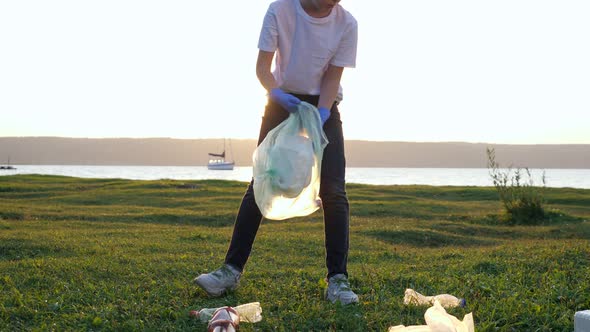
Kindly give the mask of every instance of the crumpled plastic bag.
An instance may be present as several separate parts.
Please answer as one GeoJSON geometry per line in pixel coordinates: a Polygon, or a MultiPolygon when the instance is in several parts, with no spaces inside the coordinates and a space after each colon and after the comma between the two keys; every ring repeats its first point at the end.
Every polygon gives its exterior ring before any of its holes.
{"type": "Polygon", "coordinates": [[[465,315],[462,321],[461,321],[454,316],[447,313],[438,300],[435,300],[433,306],[426,310],[424,317],[427,325],[404,326],[404,325],[393,326],[388,329],[388,332],[474,332],[475,330],[472,312],[465,315]]]}
{"type": "Polygon", "coordinates": [[[253,153],[253,172],[254,182],[253,187],[255,200],[263,216],[268,219],[281,220],[299,216],[306,216],[318,210],[321,205],[319,192],[323,151],[328,142],[327,138],[322,128],[318,111],[314,106],[306,102],[301,102],[298,111],[290,114],[288,118],[269,132],[265,138],[253,153]]]}
{"type": "Polygon", "coordinates": [[[446,308],[451,308],[459,306],[464,307],[466,306],[466,299],[461,299],[449,294],[441,294],[433,296],[426,296],[412,289],[409,288],[405,290],[403,303],[406,305],[433,305],[435,300],[438,300],[441,305],[446,308]]]}

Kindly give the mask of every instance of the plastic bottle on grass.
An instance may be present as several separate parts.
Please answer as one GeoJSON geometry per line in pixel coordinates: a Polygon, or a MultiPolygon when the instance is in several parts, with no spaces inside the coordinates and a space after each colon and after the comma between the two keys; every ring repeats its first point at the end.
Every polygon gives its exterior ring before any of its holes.
{"type": "Polygon", "coordinates": [[[189,312],[189,316],[195,318],[197,318],[202,322],[206,323],[212,318],[213,314],[218,308],[203,308],[199,310],[192,310],[189,312]]]}
{"type": "Polygon", "coordinates": [[[239,305],[234,309],[238,312],[240,318],[240,322],[252,323],[256,323],[262,320],[262,310],[259,302],[253,302],[245,304],[239,305]]]}
{"type": "Polygon", "coordinates": [[[217,309],[208,324],[207,332],[236,332],[239,326],[239,316],[233,307],[225,306],[217,309]]]}
{"type": "Polygon", "coordinates": [[[426,296],[419,293],[412,289],[406,289],[404,296],[404,304],[409,305],[409,304],[416,305],[433,305],[436,299],[438,300],[442,307],[448,308],[457,307],[465,307],[466,303],[465,299],[460,299],[452,295],[448,294],[441,294],[433,296],[426,296]]]}
{"type": "MultiPolygon", "coordinates": [[[[259,301],[250,303],[239,305],[232,308],[237,312],[239,316],[239,321],[247,323],[255,323],[263,320],[261,315],[262,311],[259,301]]],[[[193,310],[189,312],[189,316],[197,318],[204,323],[209,322],[218,308],[205,308],[198,310],[193,310]]]]}

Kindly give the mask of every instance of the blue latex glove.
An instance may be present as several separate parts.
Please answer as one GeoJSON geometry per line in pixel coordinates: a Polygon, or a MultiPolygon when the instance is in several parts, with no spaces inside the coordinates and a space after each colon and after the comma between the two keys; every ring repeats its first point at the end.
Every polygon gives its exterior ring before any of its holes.
{"type": "Polygon", "coordinates": [[[318,110],[320,116],[322,127],[329,118],[331,114],[331,111],[324,107],[319,107],[318,110]]]}
{"type": "Polygon", "coordinates": [[[286,93],[279,88],[275,88],[271,90],[269,95],[271,99],[279,104],[290,113],[294,113],[298,110],[298,106],[301,102],[301,100],[294,96],[290,94],[286,93]]]}

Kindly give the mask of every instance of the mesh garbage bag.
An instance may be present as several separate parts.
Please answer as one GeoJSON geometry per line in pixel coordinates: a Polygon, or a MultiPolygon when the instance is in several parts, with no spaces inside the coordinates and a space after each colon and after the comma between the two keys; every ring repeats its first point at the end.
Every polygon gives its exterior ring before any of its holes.
{"type": "Polygon", "coordinates": [[[270,131],[253,153],[253,171],[254,183],[253,188],[256,202],[263,216],[268,219],[279,220],[308,215],[319,209],[320,205],[319,191],[323,151],[328,142],[327,138],[321,127],[321,121],[316,108],[309,103],[301,102],[298,111],[289,115],[287,119],[270,131]]]}

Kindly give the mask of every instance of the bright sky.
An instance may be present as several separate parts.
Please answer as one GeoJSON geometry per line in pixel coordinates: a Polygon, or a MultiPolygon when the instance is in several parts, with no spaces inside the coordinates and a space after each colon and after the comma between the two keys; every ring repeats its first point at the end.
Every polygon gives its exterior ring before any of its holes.
{"type": "MultiPolygon", "coordinates": [[[[262,21],[270,0],[182,1],[109,0],[97,1],[0,1],[0,136],[232,138],[257,138],[266,96],[255,75],[258,37],[262,21]]],[[[344,0],[340,3],[355,16],[359,23],[358,68],[345,70],[343,79],[344,97],[341,107],[345,138],[387,141],[455,141],[524,144],[561,143],[590,143],[590,0],[554,0],[442,1],[344,0]]]]}

